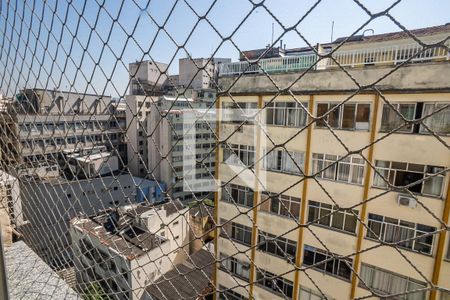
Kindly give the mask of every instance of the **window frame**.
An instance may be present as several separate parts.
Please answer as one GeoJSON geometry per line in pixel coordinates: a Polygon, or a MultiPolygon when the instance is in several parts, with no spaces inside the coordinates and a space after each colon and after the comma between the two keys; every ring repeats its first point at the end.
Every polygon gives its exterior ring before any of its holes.
{"type": "MultiPolygon", "coordinates": [[[[419,184],[421,185],[420,190],[422,191],[418,192],[412,191],[408,189],[411,193],[428,197],[437,198],[442,199],[443,195],[443,190],[445,186],[445,181],[446,175],[441,174],[430,177],[428,179],[424,179],[429,176],[439,172],[432,173],[428,172],[429,168],[438,168],[444,170],[446,167],[439,166],[425,165],[406,162],[389,161],[379,160],[375,160],[375,167],[379,173],[383,174],[383,175],[391,185],[398,187],[402,186],[396,186],[395,182],[397,178],[397,171],[406,172],[420,174],[423,176],[422,180],[419,184]],[[442,178],[440,191],[439,195],[424,192],[425,184],[428,180],[434,178],[442,178]],[[419,166],[423,166],[422,172],[415,170],[410,170],[411,165],[419,166]],[[392,164],[405,164],[405,169],[394,168],[392,164]],[[388,167],[384,166],[376,166],[381,163],[388,164],[388,167]],[[387,176],[384,176],[385,172],[387,172],[387,176]],[[393,183],[391,182],[391,178],[393,179],[393,183]]],[[[379,175],[375,171],[373,177],[372,187],[377,188],[384,189],[388,189],[388,185],[384,179],[379,175]],[[382,183],[382,185],[378,185],[378,181],[382,183]]],[[[417,186],[414,185],[410,187],[417,186]]]]}
{"type": "Polygon", "coordinates": [[[261,199],[260,211],[265,213],[272,214],[296,220],[299,220],[301,204],[301,198],[295,197],[289,195],[281,194],[277,195],[276,193],[268,192],[262,192],[262,196],[267,197],[266,199],[261,199]],[[276,213],[273,209],[272,202],[276,197],[278,202],[278,207],[276,213]],[[298,214],[294,214],[292,210],[293,210],[293,202],[298,206],[298,214]],[[286,208],[286,202],[289,205],[286,208]],[[284,211],[288,212],[285,214],[282,212],[284,211]]]}
{"type": "Polygon", "coordinates": [[[305,244],[304,247],[303,264],[309,266],[313,266],[312,269],[316,270],[345,281],[351,281],[352,273],[353,259],[349,258],[331,258],[334,256],[339,256],[337,255],[312,246],[305,244]],[[345,265],[349,270],[349,274],[348,278],[341,275],[340,268],[341,268],[341,264],[345,265]],[[314,255],[312,264],[305,264],[305,258],[308,251],[314,255]],[[325,258],[319,261],[315,261],[318,256],[319,255],[325,258]],[[324,267],[320,269],[320,261],[327,261],[323,263],[324,267]],[[332,271],[327,270],[328,266],[331,262],[332,271]],[[351,266],[347,266],[345,261],[349,262],[351,266]]]}
{"type": "MultiPolygon", "coordinates": [[[[421,113],[421,115],[422,119],[425,115],[425,107],[428,105],[433,105],[433,114],[436,109],[441,109],[436,107],[439,105],[450,105],[450,102],[423,102],[423,105],[421,113]]],[[[419,132],[419,133],[428,135],[432,134],[421,124],[420,123],[419,132]]],[[[450,126],[448,132],[445,131],[441,132],[436,132],[436,134],[441,135],[450,135],[450,126]]],[[[431,115],[431,116],[423,121],[425,124],[427,120],[431,120],[435,115],[431,115]]],[[[427,124],[428,127],[434,132],[436,131],[427,124]]],[[[445,110],[443,110],[439,113],[441,113],[445,112],[445,110]]],[[[447,107],[447,110],[450,110],[450,107],[447,107]]]]}
{"type": "MultiPolygon", "coordinates": [[[[383,128],[384,112],[385,107],[389,108],[391,110],[393,109],[390,107],[385,103],[382,108],[381,113],[380,129],[379,130],[380,133],[386,133],[390,132],[394,129],[400,127],[398,126],[394,126],[389,129],[381,129],[383,128]]],[[[417,111],[417,106],[418,102],[398,102],[394,103],[391,103],[391,105],[396,107],[396,110],[400,111],[400,105],[414,105],[413,119],[417,118],[416,117],[417,111]]],[[[414,132],[414,125],[411,125],[411,129],[407,130],[404,126],[392,133],[405,133],[410,134],[414,132]]],[[[396,118],[400,118],[396,112],[395,114],[396,118]]]]}
{"type": "Polygon", "coordinates": [[[311,158],[312,166],[312,173],[317,174],[315,178],[321,179],[328,180],[336,182],[341,183],[351,184],[361,186],[364,184],[364,177],[366,170],[366,163],[364,159],[358,155],[344,156],[337,155],[331,154],[317,153],[313,153],[311,158]],[[347,181],[342,180],[338,180],[340,164],[345,165],[349,165],[350,169],[347,181]],[[355,167],[363,167],[362,176],[360,177],[360,182],[352,182],[353,174],[355,167]],[[353,162],[354,159],[361,159],[363,162],[363,164],[353,162]],[[331,169],[333,174],[333,178],[328,177],[326,173],[331,173],[331,169]],[[350,159],[350,163],[344,160],[349,157],[350,159]],[[331,157],[335,157],[335,159],[329,158],[331,157]]]}
{"type": "Polygon", "coordinates": [[[257,268],[256,275],[256,285],[264,289],[272,292],[285,298],[292,299],[293,295],[294,287],[294,283],[288,279],[281,276],[278,276],[261,268],[257,268]],[[292,292],[292,296],[288,295],[289,287],[292,292]],[[279,283],[283,286],[280,288],[279,283]],[[276,285],[273,283],[276,282],[276,285]]]}
{"type": "MultiPolygon", "coordinates": [[[[357,101],[353,102],[348,102],[344,103],[340,102],[324,101],[326,102],[320,102],[316,103],[316,107],[315,107],[317,114],[319,110],[319,105],[327,105],[327,113],[336,106],[340,106],[337,109],[337,126],[333,126],[329,121],[330,113],[323,119],[315,123],[315,129],[328,129],[324,122],[326,121],[331,128],[336,130],[359,131],[366,131],[366,132],[370,131],[372,106],[370,102],[363,101],[361,102],[357,101]],[[358,109],[360,105],[369,105],[369,112],[368,116],[367,123],[367,128],[358,129],[356,125],[357,121],[358,109]],[[344,111],[346,105],[353,105],[355,106],[353,114],[353,128],[343,128],[344,111]],[[323,125],[320,124],[323,122],[323,125]]],[[[357,122],[359,123],[366,123],[366,122],[357,122]]],[[[322,116],[317,115],[317,117],[321,117],[322,116]]]]}
{"type": "Polygon", "coordinates": [[[230,183],[225,186],[224,187],[225,191],[222,192],[222,201],[230,203],[234,203],[237,205],[247,207],[253,207],[254,199],[254,192],[252,189],[248,187],[230,183]],[[234,199],[233,195],[233,191],[237,191],[238,199],[234,199]],[[241,201],[240,196],[241,192],[244,196],[243,197],[243,201],[241,201]],[[251,200],[248,199],[250,199],[248,195],[249,194],[251,194],[251,200]]]}
{"type": "Polygon", "coordinates": [[[236,258],[232,256],[225,255],[224,253],[220,253],[220,268],[226,272],[227,271],[234,276],[238,277],[239,278],[248,282],[250,277],[251,267],[249,262],[245,262],[236,258]],[[246,270],[247,272],[247,276],[244,275],[244,272],[240,273],[238,273],[239,267],[242,271],[246,270]]]}
{"type": "Polygon", "coordinates": [[[257,250],[289,261],[294,262],[296,254],[297,248],[297,242],[281,236],[279,236],[266,232],[260,230],[258,233],[258,239],[257,250]],[[274,251],[271,251],[272,247],[274,251]]]}
{"type": "Polygon", "coordinates": [[[263,158],[263,169],[267,171],[289,174],[294,175],[303,176],[305,161],[305,153],[302,151],[295,151],[287,150],[283,148],[277,148],[269,150],[264,149],[263,158]],[[287,162],[288,160],[292,164],[292,168],[286,168],[287,162]],[[295,158],[300,160],[293,163],[295,158]],[[272,167],[274,161],[275,163],[276,167],[272,167]],[[300,169],[297,168],[300,167],[300,169]]]}
{"type": "Polygon", "coordinates": [[[348,210],[338,210],[336,206],[318,201],[308,200],[308,223],[319,226],[345,233],[353,235],[356,235],[356,229],[358,225],[358,221],[359,211],[354,209],[350,210],[353,212],[349,212],[348,210]],[[355,217],[355,227],[353,231],[346,230],[346,222],[349,217],[355,217]],[[333,222],[339,212],[343,217],[342,222],[341,228],[333,226],[333,222]],[[312,208],[317,210],[317,214],[318,218],[311,219],[312,208]],[[322,211],[326,211],[325,210],[330,212],[323,214],[322,215],[322,211]],[[323,216],[328,215],[326,218],[320,217],[323,216]],[[328,220],[327,222],[321,221],[322,220],[328,220]],[[330,206],[325,208],[325,205],[330,206]]]}
{"type": "Polygon", "coordinates": [[[271,126],[277,126],[293,128],[301,128],[306,126],[308,115],[308,102],[300,102],[301,106],[297,101],[273,101],[271,102],[266,102],[264,109],[264,116],[265,124],[271,126]],[[277,124],[277,110],[282,111],[282,120],[281,124],[277,124]],[[289,111],[294,111],[294,125],[290,125],[289,119],[290,119],[289,111]],[[271,111],[271,122],[268,122],[269,116],[269,111],[271,111]],[[288,104],[293,104],[293,106],[288,106],[288,104]]]}
{"type": "MultiPolygon", "coordinates": [[[[411,278],[406,276],[401,275],[388,270],[364,263],[362,263],[361,268],[360,275],[362,280],[360,280],[358,286],[361,288],[368,290],[373,290],[381,294],[396,294],[399,292],[392,289],[391,283],[395,277],[396,280],[402,280],[404,283],[405,290],[400,293],[407,293],[409,294],[403,295],[399,295],[394,299],[411,299],[407,296],[412,295],[412,299],[416,299],[418,293],[408,293],[410,291],[409,287],[411,282],[416,285],[420,285],[424,288],[426,288],[427,284],[411,278]],[[384,280],[377,279],[380,282],[386,282],[388,288],[382,290],[374,286],[375,277],[378,278],[383,277],[384,280]],[[379,272],[379,274],[375,276],[375,272],[379,272]]],[[[426,291],[423,291],[424,295],[426,295],[426,291]]],[[[398,284],[395,286],[399,286],[398,284]]]]}
{"type": "MultiPolygon", "coordinates": [[[[433,254],[433,249],[435,242],[434,234],[424,238],[431,238],[431,242],[430,244],[419,242],[421,238],[418,233],[428,234],[428,233],[436,231],[435,227],[423,224],[406,221],[399,219],[393,218],[371,213],[369,212],[367,226],[372,231],[366,230],[366,239],[372,240],[378,242],[378,240],[386,242],[386,235],[388,231],[398,235],[398,229],[403,230],[411,231],[415,234],[405,243],[410,243],[411,247],[404,245],[398,244],[399,247],[406,250],[430,256],[433,254]],[[417,243],[420,245],[426,245],[429,249],[428,253],[415,248],[417,243]],[[432,231],[425,231],[418,228],[421,226],[429,227],[432,231]],[[386,230],[386,227],[394,229],[386,230]],[[377,227],[373,229],[375,223],[377,227]]],[[[405,239],[397,239],[399,241],[389,241],[387,242],[395,243],[405,239]]]]}

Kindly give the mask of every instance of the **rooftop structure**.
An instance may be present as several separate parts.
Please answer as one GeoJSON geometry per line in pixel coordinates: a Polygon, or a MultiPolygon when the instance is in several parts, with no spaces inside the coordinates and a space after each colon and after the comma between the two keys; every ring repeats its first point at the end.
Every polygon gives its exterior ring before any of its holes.
{"type": "Polygon", "coordinates": [[[179,201],[173,201],[165,203],[152,205],[131,205],[103,211],[88,217],[79,216],[71,220],[71,226],[72,248],[75,255],[75,265],[77,280],[81,287],[87,288],[92,281],[99,281],[105,294],[121,299],[141,299],[147,285],[155,281],[177,264],[184,260],[188,252],[181,250],[187,238],[187,222],[183,215],[186,210],[179,201]]]}
{"type": "Polygon", "coordinates": [[[307,47],[290,49],[269,48],[245,51],[240,54],[240,62],[224,63],[219,66],[219,76],[235,76],[242,73],[251,74],[260,74],[267,73],[271,74],[290,73],[318,70],[327,70],[342,67],[352,68],[356,67],[398,65],[404,63],[418,63],[434,61],[450,60],[450,55],[443,45],[450,46],[449,41],[445,39],[450,31],[450,23],[440,26],[411,30],[411,34],[415,35],[424,43],[433,44],[441,40],[445,41],[442,46],[438,45],[429,48],[425,48],[414,40],[410,35],[402,31],[398,32],[374,35],[360,35],[338,38],[333,43],[319,44],[311,48],[307,47]],[[331,51],[333,59],[328,56],[331,51]]]}

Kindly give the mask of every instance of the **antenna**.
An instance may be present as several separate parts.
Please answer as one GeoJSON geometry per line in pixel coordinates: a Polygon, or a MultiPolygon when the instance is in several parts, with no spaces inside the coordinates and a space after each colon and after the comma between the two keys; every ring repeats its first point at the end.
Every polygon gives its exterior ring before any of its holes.
{"type": "Polygon", "coordinates": [[[272,21],[272,31],[271,42],[271,46],[273,46],[274,36],[274,24],[272,21]]]}
{"type": "Polygon", "coordinates": [[[331,30],[331,41],[329,42],[333,42],[334,27],[334,20],[332,21],[331,30]]]}

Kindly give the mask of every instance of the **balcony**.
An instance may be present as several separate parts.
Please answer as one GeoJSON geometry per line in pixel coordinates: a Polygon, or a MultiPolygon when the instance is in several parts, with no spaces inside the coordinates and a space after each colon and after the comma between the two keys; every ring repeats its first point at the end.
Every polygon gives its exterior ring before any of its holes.
{"type": "MultiPolygon", "coordinates": [[[[219,65],[219,76],[234,76],[242,74],[262,74],[266,73],[270,74],[279,73],[297,72],[311,68],[315,70],[333,69],[338,67],[338,64],[343,67],[360,67],[378,65],[382,66],[391,65],[396,65],[407,61],[411,63],[420,63],[446,60],[450,60],[450,54],[445,47],[435,47],[424,50],[421,45],[416,43],[412,44],[396,45],[391,46],[351,50],[345,51],[338,49],[332,55],[333,59],[329,57],[325,57],[320,60],[318,55],[314,54],[308,54],[297,56],[289,56],[265,59],[251,62],[243,61],[230,63],[226,63],[219,65]]],[[[319,53],[325,55],[328,53],[319,53]]],[[[447,41],[448,47],[450,43],[447,41]]]]}

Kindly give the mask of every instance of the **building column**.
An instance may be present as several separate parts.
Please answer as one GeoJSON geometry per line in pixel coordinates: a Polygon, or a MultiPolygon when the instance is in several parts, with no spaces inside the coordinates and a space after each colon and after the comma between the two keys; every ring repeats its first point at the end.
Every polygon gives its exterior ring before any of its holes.
{"type": "MultiPolygon", "coordinates": [[[[356,249],[356,253],[353,265],[353,270],[351,284],[351,291],[350,298],[353,299],[355,298],[356,290],[359,281],[356,275],[359,271],[360,267],[360,253],[362,246],[362,241],[364,236],[365,228],[363,224],[367,223],[366,222],[367,217],[367,203],[365,202],[368,198],[369,191],[370,187],[370,181],[372,174],[372,169],[368,164],[367,166],[364,180],[363,201],[359,217],[360,218],[358,230],[356,249]]],[[[375,94],[375,97],[373,103],[373,110],[371,122],[370,137],[370,141],[368,151],[367,160],[371,163],[373,163],[373,157],[374,145],[372,144],[375,140],[377,127],[379,106],[379,94],[375,94]]]]}
{"type": "MultiPolygon", "coordinates": [[[[217,261],[219,256],[218,243],[219,232],[220,233],[218,211],[220,192],[218,187],[214,194],[214,221],[215,225],[214,234],[214,255],[215,261],[212,275],[214,292],[213,295],[213,300],[217,300],[217,277],[219,265],[217,261]]],[[[222,98],[218,97],[216,103],[216,140],[219,141],[220,139],[220,125],[221,115],[220,111],[221,105],[221,99],[222,98]]],[[[215,158],[215,172],[214,176],[217,184],[219,181],[219,175],[220,153],[220,147],[219,143],[216,143],[215,158]]]]}
{"type": "MultiPolygon", "coordinates": [[[[309,177],[304,177],[302,191],[301,201],[300,220],[299,218],[300,226],[298,230],[297,248],[295,260],[295,266],[296,268],[294,276],[294,281],[293,300],[297,300],[299,296],[300,280],[300,268],[302,263],[303,249],[303,245],[304,241],[303,237],[304,233],[304,226],[306,223],[307,195],[308,182],[308,178],[309,177]]],[[[311,123],[307,129],[307,136],[305,157],[304,174],[307,176],[310,174],[311,148],[312,131],[314,123],[311,123]]],[[[314,114],[314,95],[309,95],[308,110],[311,116],[314,114]]],[[[307,122],[309,123],[312,122],[313,118],[309,117],[307,122]]]]}
{"type": "MultiPolygon", "coordinates": [[[[445,250],[447,231],[445,226],[441,225],[441,232],[439,233],[437,250],[435,259],[434,263],[434,267],[432,277],[432,284],[435,286],[439,285],[440,273],[443,259],[445,250]]],[[[449,225],[450,209],[450,180],[448,180],[447,188],[447,192],[444,205],[444,209],[442,217],[442,223],[449,225]]],[[[437,289],[432,289],[430,293],[430,300],[437,300],[437,289]]]]}
{"type": "MultiPolygon", "coordinates": [[[[252,217],[252,231],[251,252],[250,259],[249,288],[249,300],[254,299],[253,295],[255,279],[256,279],[256,270],[255,261],[256,251],[258,239],[258,230],[257,221],[259,204],[261,196],[261,192],[260,191],[261,187],[258,180],[260,172],[261,161],[262,157],[261,144],[261,130],[259,129],[256,134],[255,156],[254,175],[255,177],[253,190],[254,192],[253,202],[252,217]]],[[[257,107],[260,112],[263,107],[263,99],[261,95],[258,98],[258,103],[257,107]]],[[[263,121],[261,117],[261,113],[259,113],[260,123],[258,124],[262,124],[264,120],[263,121]]],[[[254,126],[258,126],[256,121],[254,126]]]]}

